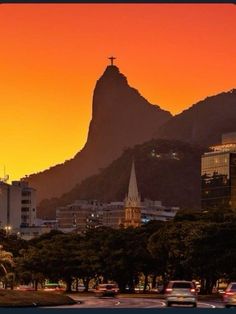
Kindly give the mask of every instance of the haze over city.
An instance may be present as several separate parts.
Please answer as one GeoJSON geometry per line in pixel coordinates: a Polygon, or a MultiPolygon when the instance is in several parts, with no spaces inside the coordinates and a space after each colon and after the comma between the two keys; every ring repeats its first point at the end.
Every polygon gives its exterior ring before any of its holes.
{"type": "Polygon", "coordinates": [[[85,145],[92,108],[92,97],[95,83],[109,63],[108,57],[113,54],[116,58],[115,63],[128,78],[129,85],[137,88],[148,101],[176,114],[208,96],[232,89],[235,85],[235,75],[236,35],[233,31],[236,27],[236,7],[230,4],[224,5],[194,5],[128,4],[95,4],[12,5],[5,4],[0,6],[1,70],[1,143],[0,178],[3,174],[4,164],[11,180],[22,178],[25,175],[43,170],[73,157],[85,145]]]}

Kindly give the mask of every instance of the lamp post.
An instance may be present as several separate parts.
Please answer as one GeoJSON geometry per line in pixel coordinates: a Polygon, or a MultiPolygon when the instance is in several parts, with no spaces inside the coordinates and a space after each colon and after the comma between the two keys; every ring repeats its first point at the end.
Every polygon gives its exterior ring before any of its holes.
{"type": "Polygon", "coordinates": [[[6,233],[6,236],[8,236],[11,232],[12,227],[10,225],[6,225],[4,229],[5,229],[6,233]]]}

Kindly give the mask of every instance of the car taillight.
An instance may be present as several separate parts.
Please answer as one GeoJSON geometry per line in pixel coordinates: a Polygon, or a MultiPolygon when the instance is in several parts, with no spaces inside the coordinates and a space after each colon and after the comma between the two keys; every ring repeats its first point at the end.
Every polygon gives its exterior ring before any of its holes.
{"type": "Polygon", "coordinates": [[[224,295],[233,295],[234,293],[229,291],[224,293],[226,294],[224,295]]]}
{"type": "Polygon", "coordinates": [[[196,291],[196,289],[193,288],[189,290],[192,292],[193,293],[197,292],[196,291]]]}
{"type": "Polygon", "coordinates": [[[170,293],[172,290],[172,288],[166,288],[165,292],[168,293],[170,293]]]}

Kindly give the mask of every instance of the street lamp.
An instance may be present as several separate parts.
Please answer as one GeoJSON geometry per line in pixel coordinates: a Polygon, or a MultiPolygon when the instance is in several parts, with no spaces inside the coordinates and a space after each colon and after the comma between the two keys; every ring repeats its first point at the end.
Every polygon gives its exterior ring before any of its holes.
{"type": "Polygon", "coordinates": [[[7,237],[10,233],[12,228],[10,225],[6,225],[4,229],[5,229],[7,237]]]}

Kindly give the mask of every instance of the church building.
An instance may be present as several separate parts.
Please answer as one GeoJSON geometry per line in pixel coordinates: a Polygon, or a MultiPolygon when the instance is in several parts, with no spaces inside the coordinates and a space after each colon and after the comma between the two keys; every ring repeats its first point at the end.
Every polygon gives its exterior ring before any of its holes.
{"type": "Polygon", "coordinates": [[[139,227],[141,224],[141,200],[138,191],[136,176],[135,171],[134,161],[133,160],[132,166],[130,179],[129,184],[128,194],[126,198],[125,199],[125,215],[124,226],[125,228],[130,227],[139,227]]]}

